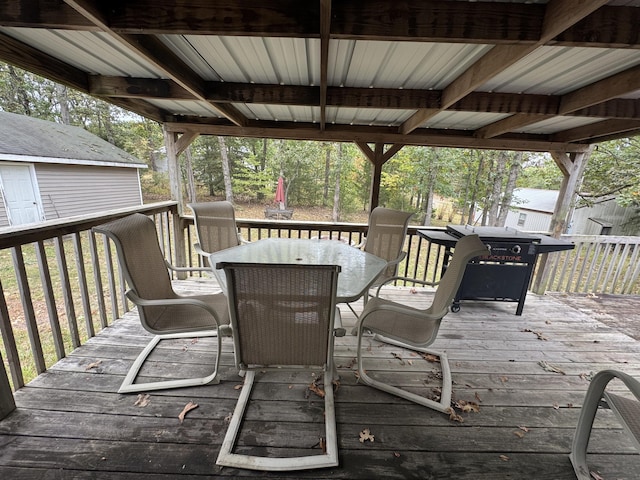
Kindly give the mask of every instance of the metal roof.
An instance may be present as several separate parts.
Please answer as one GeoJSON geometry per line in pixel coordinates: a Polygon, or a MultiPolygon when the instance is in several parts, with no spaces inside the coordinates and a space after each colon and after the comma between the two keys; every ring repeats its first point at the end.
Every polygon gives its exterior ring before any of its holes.
{"type": "Polygon", "coordinates": [[[203,2],[163,0],[33,2],[20,0],[0,4],[0,59],[94,95],[165,124],[169,131],[264,137],[529,150],[584,151],[589,143],[640,134],[640,0],[571,0],[494,2],[409,0],[405,2],[357,0],[302,2],[298,0],[203,2]]]}

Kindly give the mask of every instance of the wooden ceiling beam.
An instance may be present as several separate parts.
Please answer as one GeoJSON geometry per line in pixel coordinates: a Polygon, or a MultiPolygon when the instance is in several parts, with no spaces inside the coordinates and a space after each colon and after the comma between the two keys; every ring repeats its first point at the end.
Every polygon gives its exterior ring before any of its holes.
{"type": "MultiPolygon", "coordinates": [[[[320,87],[224,82],[205,82],[205,99],[218,104],[233,103],[312,106],[320,106],[320,87]]],[[[432,108],[439,109],[441,92],[431,90],[368,88],[328,87],[326,105],[359,108],[399,109],[432,108]]],[[[556,115],[563,97],[550,95],[472,92],[447,109],[457,111],[530,115],[534,123],[547,115],[556,115]]],[[[90,75],[88,93],[98,96],[116,98],[167,99],[185,101],[198,99],[171,79],[160,79],[90,75]]],[[[570,116],[637,119],[640,115],[640,100],[617,98],[564,114],[570,116]]]]}
{"type": "Polygon", "coordinates": [[[640,120],[635,121],[623,120],[606,120],[594,123],[556,133],[550,136],[553,141],[564,142],[577,142],[593,138],[621,134],[637,130],[640,126],[640,120]]]}
{"type": "MultiPolygon", "coordinates": [[[[533,4],[481,2],[444,4],[437,1],[408,0],[401,2],[358,0],[343,0],[333,5],[332,38],[469,43],[536,43],[540,37],[545,9],[542,4],[533,4]]],[[[173,0],[129,0],[125,2],[111,2],[109,11],[106,17],[112,30],[118,33],[228,35],[319,38],[320,13],[318,3],[295,0],[259,0],[205,2],[190,5],[173,0]]],[[[559,45],[628,48],[640,48],[640,35],[637,26],[640,22],[639,8],[623,6],[603,6],[596,15],[589,15],[550,40],[549,44],[559,45]]],[[[0,26],[101,31],[98,27],[67,5],[59,1],[41,0],[14,0],[0,3],[0,26]]]]}
{"type": "Polygon", "coordinates": [[[559,109],[558,114],[562,115],[571,112],[613,99],[635,91],[640,90],[640,65],[634,67],[566,94],[562,98],[559,109]]]}
{"type": "Polygon", "coordinates": [[[589,148],[587,144],[559,142],[550,142],[547,136],[539,135],[504,136],[493,139],[476,139],[469,132],[448,130],[444,131],[433,131],[426,129],[419,129],[408,135],[399,134],[394,128],[335,125],[326,125],[325,130],[320,132],[318,125],[286,122],[250,122],[248,127],[239,127],[225,123],[215,123],[196,118],[189,118],[182,121],[168,121],[164,124],[166,131],[180,133],[187,131],[194,131],[208,135],[238,136],[242,137],[290,139],[324,141],[373,143],[484,149],[546,152],[552,150],[572,152],[581,152],[589,148]]]}

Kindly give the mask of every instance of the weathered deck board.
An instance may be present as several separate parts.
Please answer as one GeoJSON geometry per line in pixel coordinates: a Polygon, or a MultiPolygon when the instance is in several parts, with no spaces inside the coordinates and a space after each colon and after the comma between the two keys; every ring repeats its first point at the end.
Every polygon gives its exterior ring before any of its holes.
{"type": "MultiPolygon", "coordinates": [[[[340,467],[307,472],[267,473],[216,467],[215,460],[227,426],[225,420],[235,405],[242,380],[234,368],[231,339],[224,341],[221,384],[151,393],[151,401],[147,407],[134,406],[137,395],[115,393],[134,358],[149,339],[133,311],[16,393],[17,410],[0,423],[0,479],[71,478],[137,479],[266,477],[271,478],[460,478],[464,479],[529,478],[574,479],[568,452],[588,381],[583,376],[603,368],[615,368],[640,376],[640,342],[555,299],[530,295],[522,317],[514,316],[512,304],[464,302],[460,313],[447,315],[435,347],[448,353],[453,373],[454,398],[480,402],[480,412],[463,414],[464,423],[455,422],[441,414],[357,383],[354,363],[356,338],[349,335],[336,341],[336,359],[341,379],[336,395],[340,467]],[[181,425],[177,417],[188,400],[198,404],[181,425]],[[359,443],[359,431],[370,427],[376,442],[359,443]],[[565,375],[545,371],[539,362],[543,360],[565,371],[565,375]]],[[[318,436],[322,435],[323,401],[308,391],[312,375],[283,373],[259,377],[244,423],[238,449],[274,454],[317,451],[318,436]]],[[[599,412],[589,458],[605,478],[636,479],[640,462],[610,411],[599,412]]],[[[430,372],[439,370],[438,363],[428,363],[394,347],[372,341],[366,364],[370,373],[428,393],[438,384],[430,372]]],[[[163,343],[143,371],[144,379],[176,377],[205,371],[212,356],[212,338],[194,342],[179,340],[163,343]]],[[[430,295],[399,288],[388,294],[427,307],[430,295]]],[[[202,281],[182,284],[193,293],[211,286],[202,281]]],[[[354,316],[345,308],[342,315],[346,326],[354,325],[354,316]]]]}

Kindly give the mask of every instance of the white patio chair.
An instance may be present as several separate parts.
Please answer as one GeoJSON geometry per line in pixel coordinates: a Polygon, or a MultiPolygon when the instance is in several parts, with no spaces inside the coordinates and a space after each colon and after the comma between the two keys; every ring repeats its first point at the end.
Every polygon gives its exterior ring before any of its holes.
{"type": "Polygon", "coordinates": [[[216,462],[219,465],[258,470],[297,470],[338,466],[338,461],[333,384],[334,377],[333,348],[334,325],[340,325],[339,312],[336,306],[336,292],[339,266],[324,265],[223,263],[215,265],[226,273],[236,364],[240,371],[245,374],[244,384],[216,462]],[[243,416],[251,395],[256,370],[264,371],[275,370],[324,371],[324,413],[326,448],[324,452],[318,449],[318,454],[294,457],[270,457],[233,453],[243,416]]]}
{"type": "MultiPolygon", "coordinates": [[[[434,294],[431,306],[426,309],[419,309],[380,298],[380,286],[376,292],[376,296],[370,299],[360,316],[355,330],[358,336],[357,345],[357,358],[359,377],[366,384],[441,412],[447,412],[451,404],[452,381],[447,356],[442,352],[435,351],[428,348],[436,339],[442,319],[447,313],[462,280],[468,261],[477,256],[487,254],[488,250],[477,235],[469,235],[459,240],[456,244],[452,258],[434,294]],[[407,349],[435,355],[440,357],[443,381],[442,391],[438,402],[375,379],[369,376],[364,366],[362,340],[366,332],[372,332],[378,340],[407,349]]],[[[431,285],[433,283],[404,277],[390,277],[386,282],[392,282],[397,279],[410,281],[419,284],[431,285]]]]}
{"type": "Polygon", "coordinates": [[[93,228],[94,232],[108,236],[115,244],[122,273],[129,287],[126,295],[137,306],[142,326],[155,336],[136,359],[127,374],[118,392],[124,393],[202,385],[219,382],[217,376],[221,351],[221,339],[218,335],[220,329],[229,323],[228,307],[226,298],[222,293],[207,295],[185,296],[178,295],[173,289],[166,261],[160,248],[154,222],[147,216],[138,213],[93,228]],[[168,339],[201,337],[218,336],[216,359],[213,372],[206,377],[139,383],[134,382],[145,361],[160,341],[168,339]]]}
{"type": "Polygon", "coordinates": [[[203,257],[204,264],[207,264],[209,255],[214,252],[236,246],[245,243],[240,234],[237,227],[235,217],[235,211],[233,205],[227,201],[192,203],[187,205],[193,210],[197,237],[197,242],[193,245],[196,252],[203,257]]]}
{"type": "Polygon", "coordinates": [[[623,426],[635,448],[640,452],[640,382],[627,374],[613,370],[603,370],[594,375],[587,391],[574,436],[570,457],[576,475],[579,480],[593,480],[586,458],[587,448],[597,410],[603,399],[616,416],[623,426]],[[635,399],[624,397],[605,390],[610,381],[617,378],[622,381],[635,397],[635,399]]]}
{"type": "MultiPolygon", "coordinates": [[[[409,223],[412,213],[380,207],[376,207],[371,212],[368,223],[368,229],[365,238],[357,247],[387,261],[387,267],[371,286],[373,288],[385,283],[387,279],[396,275],[399,263],[406,257],[406,253],[402,249],[405,242],[409,223]]],[[[368,290],[362,298],[365,306],[369,297],[368,290]]],[[[348,304],[353,313],[357,316],[352,306],[348,304]]]]}

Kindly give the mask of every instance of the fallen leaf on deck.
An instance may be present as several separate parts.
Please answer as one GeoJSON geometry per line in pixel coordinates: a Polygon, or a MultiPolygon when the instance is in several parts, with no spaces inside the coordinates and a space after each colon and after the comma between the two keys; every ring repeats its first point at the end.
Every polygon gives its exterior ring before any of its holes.
{"type": "Polygon", "coordinates": [[[464,420],[460,415],[456,414],[455,410],[453,408],[449,407],[446,412],[447,413],[449,413],[450,417],[449,417],[451,421],[455,421],[461,423],[465,422],[464,421],[464,420]]]}
{"type": "Polygon", "coordinates": [[[393,452],[394,457],[399,458],[401,456],[399,452],[393,452]]]}
{"type": "Polygon", "coordinates": [[[474,396],[478,403],[482,403],[482,402],[481,398],[477,392],[476,392],[474,396]]]}
{"type": "Polygon", "coordinates": [[[566,373],[558,367],[555,366],[550,364],[545,361],[539,361],[538,364],[546,371],[557,373],[564,375],[566,375],[566,373]]]}
{"type": "Polygon", "coordinates": [[[360,443],[364,443],[367,440],[371,441],[369,442],[374,442],[374,435],[372,435],[370,431],[367,427],[366,429],[359,433],[359,439],[360,443]]]}
{"type": "Polygon", "coordinates": [[[410,288],[410,290],[409,290],[411,294],[415,294],[417,293],[417,289],[415,288],[410,288]]]}
{"type": "Polygon", "coordinates": [[[559,410],[560,407],[558,403],[554,403],[553,406],[554,409],[559,410]]]}
{"type": "Polygon", "coordinates": [[[588,293],[586,296],[586,298],[591,298],[595,299],[599,298],[596,294],[592,293],[588,293]]]}
{"type": "Polygon", "coordinates": [[[525,432],[529,432],[529,431],[528,427],[524,426],[519,426],[518,428],[523,431],[525,432]]]}
{"type": "Polygon", "coordinates": [[[597,473],[593,471],[590,471],[590,476],[595,480],[604,480],[604,478],[597,473]]]}
{"type": "Polygon", "coordinates": [[[509,457],[505,455],[500,455],[499,458],[503,461],[509,461],[509,457]]]}
{"type": "Polygon", "coordinates": [[[333,380],[334,393],[338,391],[341,385],[341,384],[340,380],[333,380]]]}
{"type": "Polygon", "coordinates": [[[230,412],[224,419],[225,424],[229,424],[231,421],[233,416],[233,412],[230,412]]]}
{"type": "Polygon", "coordinates": [[[478,413],[480,409],[479,410],[479,405],[473,402],[465,402],[461,409],[464,413],[475,412],[473,413],[478,413]]]}
{"type": "Polygon", "coordinates": [[[499,377],[501,382],[504,383],[506,383],[508,381],[508,377],[504,376],[500,376],[502,377],[499,377]]]}
{"type": "Polygon", "coordinates": [[[547,341],[547,337],[546,339],[541,332],[534,331],[530,329],[525,329],[522,331],[535,334],[539,340],[547,341]]]}
{"type": "Polygon", "coordinates": [[[391,355],[395,358],[399,360],[401,365],[404,365],[405,363],[401,356],[399,354],[392,352],[391,351],[391,355]]]}
{"type": "Polygon", "coordinates": [[[434,363],[438,363],[440,362],[440,358],[436,355],[433,354],[421,353],[421,357],[425,360],[434,363]]]}
{"type": "Polygon", "coordinates": [[[242,389],[243,388],[243,384],[238,384],[233,387],[236,390],[242,389]]]}
{"type": "Polygon", "coordinates": [[[178,416],[180,423],[183,423],[185,417],[188,412],[198,407],[198,405],[190,401],[185,406],[182,411],[178,416]]]}
{"type": "Polygon", "coordinates": [[[324,437],[320,437],[319,446],[323,453],[324,454],[326,454],[326,440],[324,437]]]}
{"type": "Polygon", "coordinates": [[[85,367],[85,370],[89,370],[95,368],[97,368],[102,362],[102,360],[98,360],[96,361],[91,363],[85,367]]]}
{"type": "Polygon", "coordinates": [[[520,438],[523,438],[525,435],[525,433],[521,431],[515,431],[512,433],[520,438]]]}
{"type": "Polygon", "coordinates": [[[148,394],[138,394],[137,400],[134,404],[134,406],[146,407],[150,402],[150,395],[148,394]]]}
{"type": "Polygon", "coordinates": [[[320,398],[324,398],[325,397],[325,393],[323,389],[316,384],[318,383],[316,383],[318,379],[317,379],[309,385],[308,389],[312,392],[319,396],[320,398]]]}

